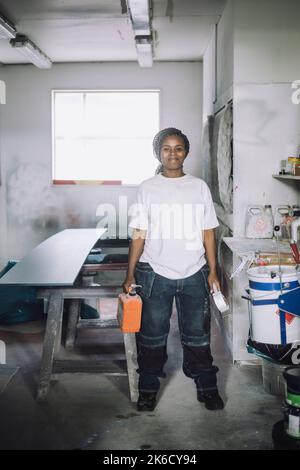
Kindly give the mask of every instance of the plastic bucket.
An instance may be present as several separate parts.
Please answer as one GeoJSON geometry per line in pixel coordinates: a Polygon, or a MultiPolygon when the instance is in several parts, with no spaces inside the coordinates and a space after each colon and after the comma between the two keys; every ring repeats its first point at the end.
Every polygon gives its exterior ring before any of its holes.
{"type": "Polygon", "coordinates": [[[278,364],[262,358],[262,372],[263,386],[265,391],[273,395],[276,395],[284,397],[286,392],[286,384],[283,375],[283,373],[287,366],[286,365],[278,364]]]}
{"type": "MultiPolygon", "coordinates": [[[[278,266],[251,267],[247,272],[249,281],[250,300],[251,304],[250,309],[250,329],[251,339],[257,342],[271,344],[283,344],[292,343],[300,340],[300,318],[294,315],[286,314],[280,311],[278,305],[278,298],[281,292],[287,292],[300,286],[295,268],[290,266],[282,266],[281,269],[282,274],[280,283],[279,271],[278,266]]],[[[300,302],[300,288],[299,291],[299,304],[300,302]]]]}

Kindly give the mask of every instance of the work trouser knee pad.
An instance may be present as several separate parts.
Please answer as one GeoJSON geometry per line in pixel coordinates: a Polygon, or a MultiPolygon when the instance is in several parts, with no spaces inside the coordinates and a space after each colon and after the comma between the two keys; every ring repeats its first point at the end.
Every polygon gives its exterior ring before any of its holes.
{"type": "Polygon", "coordinates": [[[163,372],[163,368],[168,358],[166,345],[160,346],[151,346],[139,345],[138,350],[137,360],[139,368],[138,371],[139,373],[143,373],[155,375],[159,377],[165,377],[165,374],[163,372]]]}

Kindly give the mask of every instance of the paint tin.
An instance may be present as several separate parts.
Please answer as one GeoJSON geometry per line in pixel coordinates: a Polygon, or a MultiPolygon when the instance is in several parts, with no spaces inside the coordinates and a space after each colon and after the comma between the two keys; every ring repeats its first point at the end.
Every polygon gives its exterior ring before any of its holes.
{"type": "Polygon", "coordinates": [[[289,436],[285,431],[284,426],[284,420],[281,420],[274,424],[272,431],[272,435],[274,450],[300,450],[300,440],[294,438],[289,436]]]}
{"type": "Polygon", "coordinates": [[[212,294],[212,297],[217,308],[221,313],[223,313],[229,310],[229,306],[226,300],[221,291],[217,290],[214,284],[214,290],[212,294]]]}
{"type": "Polygon", "coordinates": [[[284,414],[284,427],[286,434],[287,434],[292,437],[298,439],[300,439],[300,408],[291,405],[285,401],[284,404],[283,408],[284,414]]]}
{"type": "MultiPolygon", "coordinates": [[[[299,283],[297,273],[294,266],[281,266],[281,280],[279,273],[279,266],[252,267],[247,272],[249,281],[250,301],[250,325],[251,339],[260,343],[273,344],[284,344],[296,342],[300,340],[300,317],[286,314],[279,310],[278,302],[278,298],[281,292],[288,292],[299,287],[299,283]]],[[[299,290],[299,303],[300,301],[300,288],[299,290]]]]}
{"type": "Polygon", "coordinates": [[[291,366],[284,369],[283,376],[286,381],[286,400],[289,405],[300,408],[300,366],[291,366]]]}

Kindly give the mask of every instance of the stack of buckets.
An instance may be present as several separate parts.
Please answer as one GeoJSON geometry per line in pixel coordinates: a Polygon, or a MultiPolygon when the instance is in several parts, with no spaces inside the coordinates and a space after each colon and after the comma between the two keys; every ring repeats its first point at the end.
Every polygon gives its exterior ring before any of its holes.
{"type": "Polygon", "coordinates": [[[285,430],[287,434],[300,440],[300,367],[296,367],[292,366],[285,369],[283,375],[286,381],[286,397],[284,414],[285,420],[285,430]]]}
{"type": "MultiPolygon", "coordinates": [[[[298,306],[300,302],[300,293],[299,272],[292,266],[261,266],[248,269],[249,287],[249,300],[251,304],[249,311],[250,315],[250,331],[252,340],[262,343],[282,346],[300,341],[300,317],[298,311],[288,313],[280,309],[278,299],[281,293],[286,294],[290,291],[297,291],[298,306]]],[[[283,374],[285,381],[285,398],[283,406],[284,419],[274,424],[272,435],[275,450],[291,449],[300,450],[300,366],[291,366],[284,369],[283,374]]],[[[275,367],[282,368],[282,364],[273,363],[275,367]]]]}
{"type": "Polygon", "coordinates": [[[272,436],[275,450],[286,450],[291,449],[300,450],[300,366],[292,366],[286,368],[283,374],[286,381],[286,395],[283,406],[284,415],[284,419],[276,423],[273,427],[272,436]]]}

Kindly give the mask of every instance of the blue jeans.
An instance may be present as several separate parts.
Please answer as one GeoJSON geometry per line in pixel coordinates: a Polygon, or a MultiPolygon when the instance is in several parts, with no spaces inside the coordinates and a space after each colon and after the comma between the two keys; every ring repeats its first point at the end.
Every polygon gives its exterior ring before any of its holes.
{"type": "Polygon", "coordinates": [[[135,273],[136,283],[142,285],[140,293],[143,303],[141,330],[136,334],[139,381],[139,392],[158,392],[160,385],[159,377],[166,377],[163,368],[168,358],[167,351],[167,340],[170,328],[170,319],[172,312],[173,300],[175,296],[181,342],[183,349],[183,373],[195,381],[197,389],[201,391],[213,390],[217,388],[216,374],[219,369],[212,364],[213,360],[210,349],[210,318],[209,289],[207,281],[208,272],[209,272],[207,264],[193,275],[183,279],[172,280],[155,273],[149,263],[138,262],[135,273]]]}

